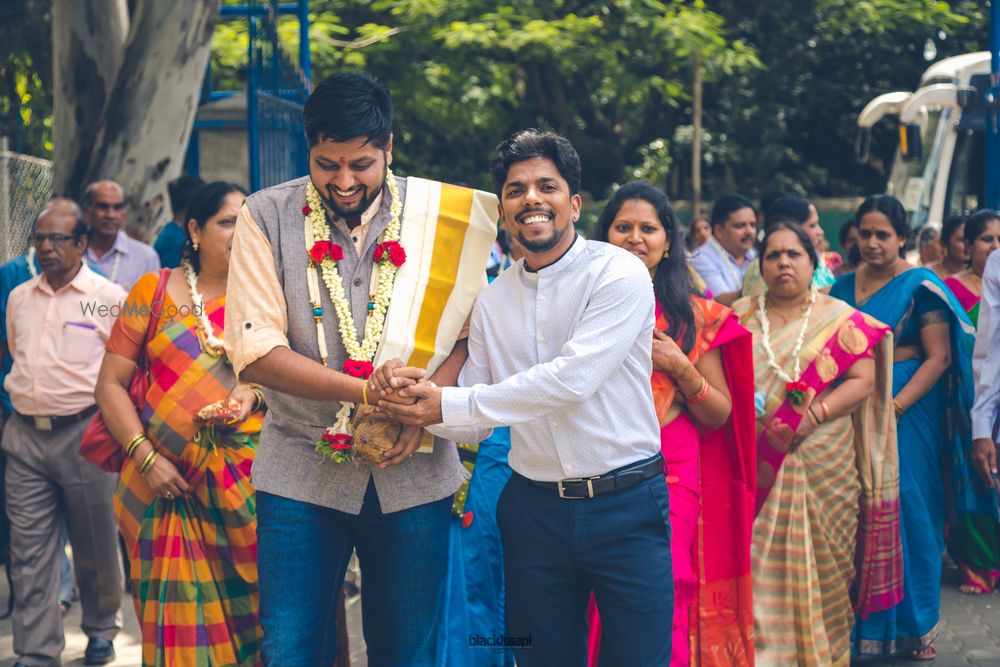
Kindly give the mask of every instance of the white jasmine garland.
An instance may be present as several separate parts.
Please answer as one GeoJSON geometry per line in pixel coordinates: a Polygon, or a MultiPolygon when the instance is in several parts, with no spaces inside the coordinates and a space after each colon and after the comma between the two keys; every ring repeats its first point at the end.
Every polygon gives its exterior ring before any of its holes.
{"type": "Polygon", "coordinates": [[[775,355],[770,342],[770,326],[766,311],[766,296],[762,295],[759,300],[758,305],[757,316],[761,324],[762,332],[762,342],[767,358],[767,363],[778,375],[780,379],[787,383],[797,382],[801,376],[800,355],[813,306],[817,297],[817,291],[814,283],[810,288],[810,294],[807,308],[804,314],[801,329],[795,343],[792,354],[794,360],[793,377],[789,376],[777,363],[775,355]]]}
{"type": "Polygon", "coordinates": [[[214,358],[220,356],[224,351],[224,342],[215,336],[212,324],[206,312],[202,295],[197,290],[197,274],[189,261],[186,260],[182,262],[196,319],[196,325],[204,351],[214,358]]]}
{"type": "MultiPolygon", "coordinates": [[[[309,262],[307,277],[309,296],[317,331],[317,340],[322,364],[327,365],[329,357],[323,324],[323,312],[319,283],[321,278],[326,287],[337,316],[340,339],[350,360],[368,362],[373,361],[380,342],[391,297],[397,266],[390,261],[374,262],[372,284],[374,288],[365,324],[363,340],[357,341],[357,330],[336,262],[328,254],[317,264],[311,253],[314,244],[321,241],[330,242],[331,232],[320,195],[310,179],[306,191],[305,244],[309,262]]],[[[400,217],[402,206],[395,178],[391,170],[386,168],[386,181],[391,199],[389,211],[390,219],[379,240],[380,243],[399,241],[401,225],[400,217]]],[[[351,435],[350,421],[355,405],[349,402],[342,402],[334,425],[326,429],[326,433],[332,435],[351,435]]],[[[337,461],[350,459],[350,450],[333,451],[321,439],[316,450],[337,461]]]]}

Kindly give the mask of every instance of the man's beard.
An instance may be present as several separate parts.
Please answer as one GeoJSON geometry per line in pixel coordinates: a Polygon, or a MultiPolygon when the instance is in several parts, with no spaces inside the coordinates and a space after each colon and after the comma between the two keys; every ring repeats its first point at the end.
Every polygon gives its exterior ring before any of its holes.
{"type": "Polygon", "coordinates": [[[381,191],[386,179],[388,168],[388,164],[386,164],[383,173],[383,179],[374,190],[369,191],[365,185],[365,196],[354,207],[349,210],[338,205],[331,190],[333,189],[333,185],[328,185],[325,191],[319,190],[321,197],[326,204],[337,217],[346,219],[355,218],[359,218],[366,212],[376,199],[381,191]]]}
{"type": "Polygon", "coordinates": [[[531,240],[527,239],[522,231],[519,228],[516,237],[518,242],[524,249],[533,253],[544,253],[556,247],[564,235],[568,228],[561,229],[553,229],[551,236],[545,239],[531,240]]]}

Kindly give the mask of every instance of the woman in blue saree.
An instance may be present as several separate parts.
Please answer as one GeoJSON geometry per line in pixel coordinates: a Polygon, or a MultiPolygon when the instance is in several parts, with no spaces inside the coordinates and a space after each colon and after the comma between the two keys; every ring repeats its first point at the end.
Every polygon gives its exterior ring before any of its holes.
{"type": "Polygon", "coordinates": [[[931,660],[935,655],[933,643],[937,635],[940,616],[940,581],[947,509],[996,512],[990,491],[980,485],[969,463],[971,444],[969,421],[973,390],[971,366],[974,330],[960,304],[933,271],[912,266],[899,255],[910,232],[905,211],[899,201],[885,194],[867,198],[855,214],[859,224],[859,246],[864,263],[858,271],[840,277],[829,293],[890,326],[894,335],[893,393],[897,422],[900,475],[901,533],[903,549],[903,600],[894,608],[859,619],[855,627],[854,652],[864,655],[890,655],[896,652],[912,659],[931,660]]]}

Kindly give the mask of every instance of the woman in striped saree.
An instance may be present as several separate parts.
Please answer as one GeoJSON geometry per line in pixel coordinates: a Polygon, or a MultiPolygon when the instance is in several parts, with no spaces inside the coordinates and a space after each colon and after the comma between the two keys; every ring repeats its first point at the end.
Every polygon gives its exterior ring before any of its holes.
{"type": "Polygon", "coordinates": [[[817,291],[811,279],[819,258],[800,225],[787,220],[770,225],[763,239],[759,262],[767,288],[765,294],[738,300],[733,306],[742,324],[753,333],[758,425],[756,514],[751,552],[757,666],[849,665],[851,657],[851,632],[856,608],[862,615],[890,607],[901,594],[901,550],[898,526],[898,471],[889,392],[891,337],[886,326],[817,291]]]}
{"type": "Polygon", "coordinates": [[[246,385],[240,385],[226,359],[221,342],[229,248],[244,193],[235,185],[220,182],[202,186],[190,203],[184,263],[168,275],[161,303],[153,304],[159,276],[147,274],[134,285],[110,338],[97,387],[97,400],[110,431],[127,451],[115,500],[115,511],[130,559],[133,597],[141,627],[144,666],[254,666],[260,663],[254,497],[249,477],[262,415],[262,396],[246,385]],[[137,415],[127,393],[153,306],[162,312],[155,333],[148,344],[149,382],[145,408],[137,415]],[[220,414],[209,424],[197,417],[202,408],[232,398],[231,415],[220,414]]]}

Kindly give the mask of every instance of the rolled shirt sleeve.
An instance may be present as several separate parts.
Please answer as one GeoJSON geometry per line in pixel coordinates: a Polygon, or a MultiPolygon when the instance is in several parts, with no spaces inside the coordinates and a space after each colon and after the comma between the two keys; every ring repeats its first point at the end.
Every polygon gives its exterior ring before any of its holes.
{"type": "Polygon", "coordinates": [[[245,204],[238,215],[231,253],[227,287],[224,339],[226,352],[237,376],[248,366],[277,347],[289,347],[288,336],[287,306],[275,264],[271,244],[254,220],[248,208],[245,204]]]}

